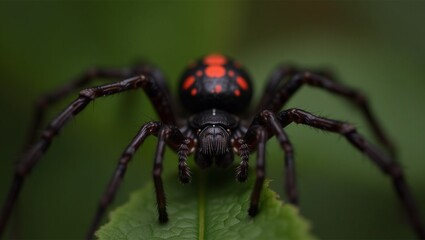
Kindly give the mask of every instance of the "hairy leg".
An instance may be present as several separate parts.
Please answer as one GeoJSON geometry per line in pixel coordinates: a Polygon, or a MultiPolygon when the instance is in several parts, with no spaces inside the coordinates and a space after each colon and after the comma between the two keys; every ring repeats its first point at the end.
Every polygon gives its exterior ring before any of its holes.
{"type": "Polygon", "coordinates": [[[396,150],[394,145],[382,128],[381,125],[372,111],[368,100],[361,92],[350,87],[344,85],[330,78],[328,74],[305,71],[298,71],[288,67],[279,68],[279,69],[273,74],[269,84],[275,86],[273,87],[266,88],[264,95],[267,96],[263,103],[261,103],[257,113],[267,109],[273,112],[277,112],[282,109],[289,100],[303,85],[307,85],[320,88],[342,97],[355,104],[361,111],[365,117],[377,139],[383,144],[394,157],[396,156],[396,150]],[[276,84],[280,81],[276,80],[288,79],[282,84],[276,84]]]}
{"type": "Polygon", "coordinates": [[[299,109],[290,109],[277,114],[277,117],[282,126],[284,127],[293,122],[302,124],[327,131],[334,132],[344,136],[355,148],[367,155],[374,164],[385,174],[390,178],[394,185],[397,195],[405,210],[411,224],[417,235],[420,239],[425,239],[425,231],[419,211],[405,179],[403,171],[396,161],[384,154],[366,140],[362,135],[358,134],[354,126],[347,123],[320,117],[299,109]]]}
{"type": "Polygon", "coordinates": [[[161,123],[157,122],[149,122],[144,124],[125,150],[122,154],[118,162],[118,164],[110,181],[99,203],[96,213],[94,217],[91,225],[87,233],[86,238],[89,239],[93,238],[94,233],[98,227],[101,220],[107,208],[113,200],[120,185],[124,177],[128,164],[138,149],[143,143],[147,137],[153,135],[157,135],[160,127],[161,127],[161,123]]]}
{"type": "Polygon", "coordinates": [[[161,106],[160,110],[158,110],[160,117],[166,120],[173,118],[172,110],[164,93],[160,89],[152,77],[143,75],[135,77],[118,82],[97,87],[84,89],[80,93],[77,99],[65,108],[43,131],[39,140],[34,143],[16,168],[13,180],[10,186],[10,189],[0,214],[0,236],[3,232],[12,209],[22,186],[25,178],[41,158],[44,153],[48,148],[54,138],[69,120],[80,112],[92,101],[97,98],[127,91],[133,89],[143,89],[155,106],[161,106]]]}

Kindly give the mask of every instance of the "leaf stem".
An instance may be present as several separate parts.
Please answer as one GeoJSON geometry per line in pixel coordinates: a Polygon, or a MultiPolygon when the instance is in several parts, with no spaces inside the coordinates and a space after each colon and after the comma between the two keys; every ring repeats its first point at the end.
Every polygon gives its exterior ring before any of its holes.
{"type": "Polygon", "coordinates": [[[205,238],[205,212],[206,202],[205,196],[206,176],[206,171],[199,170],[199,187],[199,232],[198,239],[200,240],[204,240],[205,238]]]}

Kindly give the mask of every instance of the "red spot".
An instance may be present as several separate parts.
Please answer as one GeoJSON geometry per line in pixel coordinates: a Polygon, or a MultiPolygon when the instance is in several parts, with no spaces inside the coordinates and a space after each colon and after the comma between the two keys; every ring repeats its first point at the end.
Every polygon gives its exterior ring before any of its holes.
{"type": "Polygon", "coordinates": [[[222,86],[218,84],[215,86],[215,91],[216,93],[220,93],[222,89],[222,86]]]}
{"type": "Polygon", "coordinates": [[[235,75],[234,71],[230,70],[228,72],[228,76],[232,77],[236,76],[235,75]]]}
{"type": "Polygon", "coordinates": [[[204,74],[203,73],[201,70],[198,70],[196,73],[197,76],[200,77],[204,74]]]}
{"type": "Polygon", "coordinates": [[[208,67],[207,67],[205,71],[206,75],[211,78],[219,78],[224,76],[225,74],[225,68],[221,66],[217,65],[213,65],[208,67]]]}
{"type": "Polygon", "coordinates": [[[241,93],[240,93],[239,89],[237,89],[234,91],[234,95],[238,97],[239,97],[241,93]]]}
{"type": "Polygon", "coordinates": [[[189,87],[193,85],[195,81],[195,77],[194,76],[191,76],[187,77],[183,84],[183,89],[187,90],[189,87]]]}
{"type": "Polygon", "coordinates": [[[191,95],[194,96],[197,94],[197,88],[196,90],[195,88],[191,90],[191,95]]]}
{"type": "Polygon", "coordinates": [[[244,78],[240,76],[238,76],[236,80],[238,85],[244,90],[247,90],[249,86],[248,85],[248,84],[244,78]]]}
{"type": "Polygon", "coordinates": [[[204,59],[204,63],[207,65],[222,65],[226,63],[227,61],[226,57],[223,56],[219,54],[213,54],[206,56],[204,59]]]}

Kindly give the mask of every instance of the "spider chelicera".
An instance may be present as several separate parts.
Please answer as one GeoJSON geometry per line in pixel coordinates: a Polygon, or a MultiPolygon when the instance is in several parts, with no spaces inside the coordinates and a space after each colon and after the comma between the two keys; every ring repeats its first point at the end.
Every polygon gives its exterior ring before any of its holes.
{"type": "Polygon", "coordinates": [[[28,140],[31,146],[16,169],[11,186],[0,216],[0,235],[4,230],[25,178],[41,158],[54,138],[66,123],[85,108],[89,103],[98,98],[134,89],[143,89],[154,106],[161,121],[144,123],[139,131],[122,154],[112,178],[100,202],[87,236],[91,238],[107,208],[112,201],[123,178],[128,164],[137,150],[148,136],[155,135],[158,139],[154,161],[153,176],[159,221],[163,223],[168,221],[164,190],[161,177],[165,146],[167,145],[178,153],[178,164],[179,178],[182,183],[188,183],[192,179],[186,161],[189,155],[193,153],[196,164],[203,169],[214,164],[223,168],[230,166],[236,153],[240,156],[240,163],[236,170],[236,179],[241,182],[247,179],[249,154],[257,150],[257,157],[255,169],[256,177],[248,211],[249,216],[255,216],[259,209],[259,199],[265,177],[265,145],[269,138],[276,136],[285,154],[285,170],[286,192],[290,203],[298,204],[293,148],[284,129],[288,124],[297,123],[340,134],[346,138],[350,144],[366,155],[380,170],[391,178],[398,197],[418,237],[425,240],[425,232],[416,205],[407,185],[401,168],[390,156],[394,156],[394,148],[370,109],[367,100],[361,93],[334,80],[327,72],[315,71],[302,71],[290,66],[282,66],[271,75],[260,101],[249,117],[244,119],[240,112],[245,111],[250,102],[253,90],[249,75],[237,61],[219,54],[211,54],[191,64],[183,74],[179,87],[179,93],[182,104],[187,114],[181,117],[175,114],[176,110],[162,73],[156,68],[146,65],[142,65],[129,69],[110,69],[96,68],[88,71],[74,81],[40,98],[35,113],[35,119],[28,140]],[[285,104],[304,84],[320,88],[345,98],[357,105],[364,114],[374,133],[381,143],[391,154],[384,154],[358,133],[353,125],[344,122],[323,118],[296,108],[281,111],[285,104]],[[43,131],[39,140],[35,138],[47,107],[63,98],[73,91],[84,86],[96,78],[113,79],[120,78],[125,80],[80,91],[78,98],[62,111],[43,131]]]}

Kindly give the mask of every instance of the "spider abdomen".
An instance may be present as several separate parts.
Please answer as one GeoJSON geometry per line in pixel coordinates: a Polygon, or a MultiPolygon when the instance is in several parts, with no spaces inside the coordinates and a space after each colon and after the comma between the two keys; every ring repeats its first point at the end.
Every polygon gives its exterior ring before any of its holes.
{"type": "Polygon", "coordinates": [[[230,112],[240,112],[248,106],[252,96],[252,86],[250,78],[247,72],[243,69],[239,63],[225,56],[217,54],[211,54],[195,62],[188,67],[183,74],[180,83],[180,97],[183,104],[187,109],[193,112],[199,112],[204,110],[213,108],[220,109],[230,112]]]}

